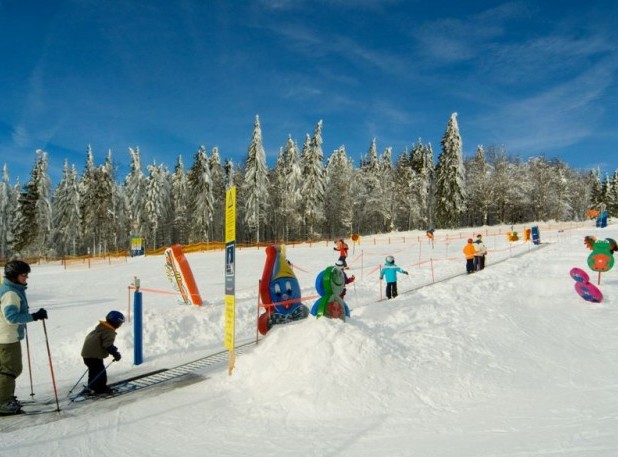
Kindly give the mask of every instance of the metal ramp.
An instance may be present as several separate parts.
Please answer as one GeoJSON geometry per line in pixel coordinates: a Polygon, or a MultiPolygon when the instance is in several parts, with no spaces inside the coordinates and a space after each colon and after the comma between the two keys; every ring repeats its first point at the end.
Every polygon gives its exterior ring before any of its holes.
{"type": "MultiPolygon", "coordinates": [[[[110,387],[117,389],[119,393],[126,393],[152,386],[167,381],[178,378],[198,370],[219,365],[225,363],[228,359],[230,351],[224,350],[190,362],[168,369],[162,369],[109,384],[110,387]]],[[[235,354],[238,355],[246,352],[255,345],[255,341],[251,341],[240,345],[235,348],[235,354]]]]}

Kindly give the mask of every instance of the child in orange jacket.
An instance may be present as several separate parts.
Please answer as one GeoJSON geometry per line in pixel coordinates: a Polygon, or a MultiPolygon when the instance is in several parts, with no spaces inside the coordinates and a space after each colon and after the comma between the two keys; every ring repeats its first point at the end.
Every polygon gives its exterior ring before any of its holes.
{"type": "Polygon", "coordinates": [[[474,261],[476,250],[474,244],[473,239],[469,238],[467,242],[463,249],[463,253],[466,259],[466,271],[468,275],[474,272],[474,261]]]}

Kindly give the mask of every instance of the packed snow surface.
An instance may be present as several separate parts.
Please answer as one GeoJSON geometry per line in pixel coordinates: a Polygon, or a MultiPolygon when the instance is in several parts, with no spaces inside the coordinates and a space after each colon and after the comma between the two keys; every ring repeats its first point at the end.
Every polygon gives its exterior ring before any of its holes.
{"type": "MultiPolygon", "coordinates": [[[[584,235],[618,239],[618,226],[598,229],[591,224],[541,226],[541,244],[507,240],[507,227],[485,227],[481,231],[489,251],[486,270],[466,276],[462,247],[479,229],[436,233],[434,244],[421,231],[366,237],[350,247],[349,264],[356,281],[348,286],[346,298],[352,317],[346,321],[312,317],[274,329],[256,345],[238,356],[230,375],[225,364],[193,373],[183,379],[111,399],[66,406],[66,395],[86,369],[79,355],[84,337],[111,308],[127,313],[134,293],[129,287],[137,276],[143,289],[144,364],[133,365],[133,326],[130,322],[120,328],[116,342],[124,358],[108,367],[110,382],[161,368],[169,368],[224,350],[224,255],[222,251],[187,254],[205,304],[201,308],[180,304],[165,274],[163,256],[66,265],[34,264],[27,291],[32,311],[44,306],[50,315],[45,325],[62,413],[0,419],[0,455],[15,456],[218,456],[417,456],[474,457],[571,456],[618,456],[618,325],[616,268],[600,275],[588,268],[584,235]],[[379,265],[389,253],[411,275],[399,277],[399,298],[380,301],[385,284],[379,280],[379,265]],[[586,270],[605,296],[602,303],[589,303],[576,294],[569,272],[575,266],[586,270]]],[[[256,340],[257,292],[265,257],[264,248],[236,250],[236,340],[238,344],[256,340]]],[[[18,379],[18,397],[53,398],[54,392],[43,324],[35,322],[28,325],[32,378],[31,388],[24,341],[24,373],[18,379]]],[[[287,246],[287,258],[293,263],[308,307],[316,300],[315,276],[338,258],[331,242],[287,246]]]]}

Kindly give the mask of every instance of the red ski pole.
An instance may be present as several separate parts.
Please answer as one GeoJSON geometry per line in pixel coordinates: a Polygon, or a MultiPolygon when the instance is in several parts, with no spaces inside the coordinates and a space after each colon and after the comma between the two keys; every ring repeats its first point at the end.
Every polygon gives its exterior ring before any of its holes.
{"type": "Polygon", "coordinates": [[[48,336],[46,328],[45,319],[41,319],[43,326],[44,331],[47,350],[52,381],[57,408],[57,411],[60,412],[60,408],[57,391],[55,378],[49,344],[48,336]]]}

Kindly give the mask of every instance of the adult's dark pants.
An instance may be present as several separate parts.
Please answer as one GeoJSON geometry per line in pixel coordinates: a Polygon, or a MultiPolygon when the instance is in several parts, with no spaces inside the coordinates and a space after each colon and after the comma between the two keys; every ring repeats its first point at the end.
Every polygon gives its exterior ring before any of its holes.
{"type": "Polygon", "coordinates": [[[16,378],[22,373],[22,361],[21,342],[16,342],[14,343],[0,344],[0,403],[4,403],[12,400],[15,390],[16,378]]]}

